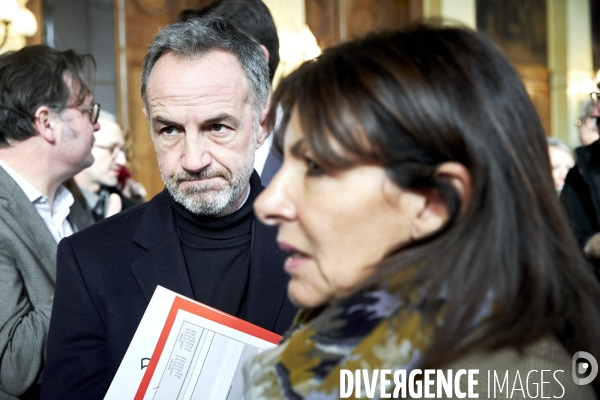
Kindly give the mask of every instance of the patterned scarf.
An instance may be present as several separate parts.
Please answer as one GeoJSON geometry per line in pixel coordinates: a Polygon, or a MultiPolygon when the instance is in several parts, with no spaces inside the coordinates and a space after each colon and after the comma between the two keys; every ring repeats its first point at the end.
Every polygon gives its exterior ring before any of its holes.
{"type": "MultiPolygon", "coordinates": [[[[406,369],[408,374],[420,360],[423,353],[429,348],[436,322],[426,320],[423,313],[425,302],[418,293],[402,298],[390,285],[385,288],[361,291],[339,303],[319,310],[306,310],[299,313],[293,326],[277,348],[263,352],[245,365],[246,400],[259,399],[339,399],[340,379],[340,370],[368,370],[371,377],[373,369],[406,369]]],[[[442,301],[436,305],[436,319],[441,318],[444,309],[442,301]]],[[[365,396],[364,383],[361,392],[365,396]]],[[[379,387],[374,393],[379,393],[379,387]]]]}

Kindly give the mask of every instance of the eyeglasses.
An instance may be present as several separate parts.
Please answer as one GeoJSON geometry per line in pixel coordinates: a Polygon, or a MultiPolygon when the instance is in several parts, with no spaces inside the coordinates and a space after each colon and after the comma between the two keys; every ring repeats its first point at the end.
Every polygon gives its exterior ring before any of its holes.
{"type": "Polygon", "coordinates": [[[94,143],[94,147],[95,147],[107,150],[110,152],[112,157],[115,158],[119,156],[121,152],[125,155],[126,159],[127,157],[127,150],[117,145],[110,146],[106,146],[95,144],[94,143]]]}
{"type": "Polygon", "coordinates": [[[97,123],[100,114],[101,108],[100,104],[98,103],[93,103],[91,106],[87,107],[83,107],[79,106],[77,107],[65,107],[68,108],[73,109],[77,109],[81,111],[86,112],[90,115],[90,120],[93,125],[97,123]]]}
{"type": "Polygon", "coordinates": [[[90,115],[90,119],[93,125],[97,123],[100,114],[101,108],[100,104],[99,103],[95,103],[90,107],[85,108],[85,111],[89,113],[90,115]]]}

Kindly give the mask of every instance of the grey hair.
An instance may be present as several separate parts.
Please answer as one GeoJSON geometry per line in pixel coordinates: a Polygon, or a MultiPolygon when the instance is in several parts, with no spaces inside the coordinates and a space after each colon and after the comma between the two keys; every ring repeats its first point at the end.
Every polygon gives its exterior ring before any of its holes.
{"type": "Polygon", "coordinates": [[[567,143],[560,139],[555,137],[549,137],[548,136],[547,141],[549,147],[556,147],[561,149],[567,152],[573,156],[574,156],[574,154],[573,150],[567,143]]]}
{"type": "Polygon", "coordinates": [[[223,50],[233,54],[242,68],[249,83],[249,94],[254,107],[254,118],[256,122],[260,113],[266,106],[270,90],[269,73],[267,59],[258,42],[242,31],[237,29],[224,18],[213,15],[208,15],[202,18],[170,24],[161,30],[155,37],[149,47],[143,63],[141,90],[141,95],[147,109],[148,106],[146,94],[149,77],[154,66],[160,57],[169,52],[184,57],[195,58],[204,55],[213,50],[223,50]]]}

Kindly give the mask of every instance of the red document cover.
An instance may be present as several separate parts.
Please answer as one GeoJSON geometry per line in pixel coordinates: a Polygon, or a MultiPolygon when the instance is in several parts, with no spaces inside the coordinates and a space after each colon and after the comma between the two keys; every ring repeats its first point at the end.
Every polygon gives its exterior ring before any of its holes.
{"type": "Polygon", "coordinates": [[[281,338],[281,336],[243,320],[225,313],[213,308],[183,297],[176,297],[174,301],[158,342],[151,359],[135,397],[135,400],[142,400],[146,393],[148,386],[161,356],[179,310],[183,310],[213,321],[236,330],[256,337],[277,345],[281,338]]]}
{"type": "Polygon", "coordinates": [[[267,349],[275,347],[282,337],[277,334],[158,286],[152,298],[106,395],[104,400],[143,399],[167,399],[188,400],[192,399],[235,400],[243,398],[243,365],[251,360],[257,354],[267,349]]]}

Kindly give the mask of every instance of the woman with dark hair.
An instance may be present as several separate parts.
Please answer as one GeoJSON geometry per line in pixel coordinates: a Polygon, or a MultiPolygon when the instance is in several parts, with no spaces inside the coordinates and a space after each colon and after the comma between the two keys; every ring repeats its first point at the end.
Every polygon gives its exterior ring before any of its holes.
{"type": "MultiPolygon", "coordinates": [[[[399,32],[374,35],[327,50],[317,60],[306,63],[278,85],[269,118],[274,123],[277,107],[283,108],[283,117],[276,138],[285,158],[282,168],[254,205],[262,222],[279,226],[278,245],[290,254],[284,266],[291,278],[287,295],[303,310],[278,348],[260,354],[246,366],[246,398],[338,398],[350,386],[353,396],[382,382],[373,372],[392,372],[374,393],[417,382],[428,386],[427,368],[458,371],[478,369],[478,384],[470,389],[484,397],[530,397],[542,388],[542,395],[576,399],[592,399],[600,389],[600,378],[589,385],[575,385],[571,366],[573,353],[584,351],[600,360],[600,289],[572,237],[554,190],[545,137],[540,121],[516,71],[488,39],[468,29],[444,26],[418,25],[399,32]]],[[[450,397],[467,389],[467,374],[460,377],[460,387],[447,391],[434,379],[434,386],[450,397]]]]}

